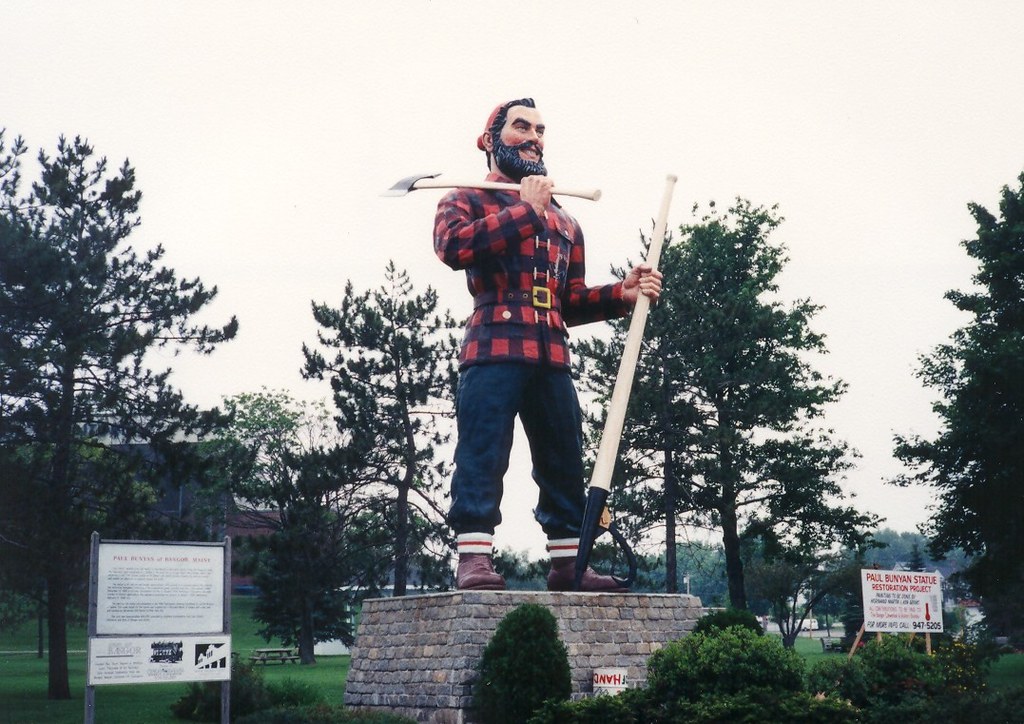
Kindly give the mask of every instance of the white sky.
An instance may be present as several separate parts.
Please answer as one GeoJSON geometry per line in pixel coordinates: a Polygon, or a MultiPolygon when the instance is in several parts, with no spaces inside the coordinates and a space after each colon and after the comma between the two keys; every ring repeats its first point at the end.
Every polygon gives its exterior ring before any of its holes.
{"type": "MultiPolygon", "coordinates": [[[[926,519],[930,491],[895,489],[880,482],[900,471],[891,454],[893,432],[933,433],[932,395],[913,377],[917,356],[943,341],[962,321],[942,294],[968,285],[973,268],[958,242],[975,232],[965,204],[974,200],[996,212],[999,190],[1024,171],[1023,7],[1015,0],[970,3],[931,1],[654,2],[310,1],[51,2],[0,0],[0,126],[25,137],[32,149],[25,175],[36,174],[35,151],[54,149],[59,135],[83,135],[116,167],[128,157],[145,197],[135,246],[165,245],[169,267],[221,290],[205,319],[216,324],[238,314],[240,336],[207,358],[175,359],[176,381],[192,402],[212,406],[224,395],[270,387],[313,398],[323,391],[300,380],[301,343],[315,339],[309,301],[339,302],[346,279],[362,290],[380,285],[388,258],[410,272],[417,289],[433,286],[458,318],[470,311],[462,277],[443,266],[432,254],[430,235],[437,190],[384,199],[379,192],[410,173],[444,172],[449,178],[482,178],[485,162],[473,143],[495,103],[520,96],[534,96],[548,126],[546,158],[551,176],[564,185],[602,188],[601,201],[566,200],[587,234],[590,282],[607,281],[609,266],[639,256],[639,230],[649,231],[668,172],[679,176],[668,226],[688,222],[694,202],[727,204],[738,195],[761,205],[779,204],[786,221],[773,238],[787,245],[791,260],[781,280],[784,298],[807,297],[825,307],[813,327],[826,334],[830,353],[817,368],[850,383],[849,393],[829,412],[828,423],[864,455],[846,485],[861,505],[903,531],[926,519]]],[[[528,514],[536,494],[519,444],[496,543],[540,555],[544,540],[528,514]]]]}

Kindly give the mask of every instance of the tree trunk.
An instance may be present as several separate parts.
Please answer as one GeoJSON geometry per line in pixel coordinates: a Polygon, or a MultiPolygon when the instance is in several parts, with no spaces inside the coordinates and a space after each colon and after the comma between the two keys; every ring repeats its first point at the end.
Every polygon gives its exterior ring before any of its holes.
{"type": "Polygon", "coordinates": [[[738,493],[734,470],[733,457],[734,449],[730,439],[733,433],[730,416],[726,413],[724,400],[720,398],[716,401],[716,407],[719,411],[718,441],[719,471],[721,490],[719,505],[723,535],[723,541],[730,606],[736,609],[745,610],[747,606],[742,558],[741,559],[738,517],[736,507],[738,493]]]}
{"type": "Polygon", "coordinates": [[[37,658],[42,659],[44,656],[44,644],[45,640],[44,635],[46,616],[43,602],[41,598],[37,603],[37,658]]]}
{"type": "Polygon", "coordinates": [[[678,593],[678,569],[676,543],[676,521],[673,513],[666,518],[666,562],[665,589],[666,593],[673,594],[678,593]]]}
{"type": "Polygon", "coordinates": [[[664,510],[666,529],[665,537],[666,545],[666,557],[665,592],[671,594],[678,593],[678,569],[676,539],[676,516],[678,509],[678,484],[674,453],[675,440],[669,422],[672,403],[672,386],[664,363],[662,369],[662,413],[664,422],[663,435],[665,441],[664,456],[664,510]]]}
{"type": "Polygon", "coordinates": [[[665,503],[666,545],[666,565],[665,588],[666,593],[673,594],[678,593],[678,568],[676,542],[677,485],[674,467],[674,460],[671,450],[666,450],[664,481],[665,485],[664,498],[665,503]]]}
{"type": "Polygon", "coordinates": [[[298,651],[301,664],[315,664],[316,662],[314,650],[315,646],[315,638],[314,633],[312,603],[308,598],[304,597],[302,604],[302,612],[300,624],[300,629],[298,645],[298,651]]]}
{"type": "Polygon", "coordinates": [[[725,504],[720,509],[720,514],[722,519],[723,541],[730,606],[737,609],[747,609],[747,604],[745,593],[743,566],[740,551],[740,542],[738,532],[738,522],[735,507],[730,504],[725,504]]]}
{"type": "Polygon", "coordinates": [[[76,543],[69,518],[73,517],[73,503],[69,492],[72,466],[71,457],[74,428],[74,365],[65,362],[61,375],[62,394],[53,431],[54,454],[49,476],[48,505],[52,515],[47,518],[49,530],[44,539],[46,548],[48,638],[49,647],[48,668],[48,699],[71,699],[68,676],[66,619],[69,596],[68,578],[75,555],[76,543]]]}
{"type": "Polygon", "coordinates": [[[408,565],[409,509],[409,485],[402,484],[398,492],[396,516],[395,554],[394,571],[394,597],[405,596],[407,591],[408,565]]]}
{"type": "Polygon", "coordinates": [[[48,593],[47,601],[49,653],[48,660],[48,698],[52,700],[65,700],[71,698],[68,673],[66,619],[67,599],[67,586],[58,561],[50,570],[47,582],[48,593]]]}

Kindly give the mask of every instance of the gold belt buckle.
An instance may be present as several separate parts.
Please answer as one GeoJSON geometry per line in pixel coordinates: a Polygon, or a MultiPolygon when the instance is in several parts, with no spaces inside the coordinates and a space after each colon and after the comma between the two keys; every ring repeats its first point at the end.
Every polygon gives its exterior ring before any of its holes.
{"type": "Polygon", "coordinates": [[[552,305],[551,298],[551,290],[545,286],[532,286],[532,306],[545,309],[551,309],[552,305]]]}

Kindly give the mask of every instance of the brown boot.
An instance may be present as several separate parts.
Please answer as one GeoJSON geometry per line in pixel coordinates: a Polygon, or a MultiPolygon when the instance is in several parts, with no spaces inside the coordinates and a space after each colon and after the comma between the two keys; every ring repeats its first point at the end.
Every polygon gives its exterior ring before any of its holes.
{"type": "MultiPolygon", "coordinates": [[[[576,557],[551,558],[551,568],[547,580],[547,587],[549,591],[574,591],[576,557]]],[[[601,575],[588,566],[584,572],[579,590],[583,592],[597,592],[620,593],[628,592],[630,588],[621,586],[619,582],[611,576],[601,575]]]]}
{"type": "Polygon", "coordinates": [[[494,571],[491,556],[483,553],[459,554],[459,560],[456,578],[458,590],[506,590],[505,579],[494,571]]]}

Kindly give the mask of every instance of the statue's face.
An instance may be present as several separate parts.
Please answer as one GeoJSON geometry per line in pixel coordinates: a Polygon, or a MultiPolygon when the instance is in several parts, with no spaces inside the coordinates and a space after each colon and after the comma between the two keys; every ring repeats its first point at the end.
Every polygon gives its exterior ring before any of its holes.
{"type": "Polygon", "coordinates": [[[489,143],[492,156],[492,165],[508,177],[517,181],[528,175],[546,175],[546,168],[543,163],[543,154],[545,126],[537,109],[524,106],[512,106],[507,113],[506,120],[499,137],[495,138],[490,133],[485,140],[485,148],[489,143]]]}

